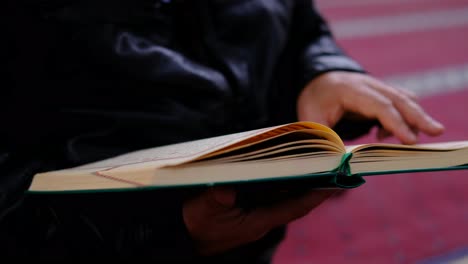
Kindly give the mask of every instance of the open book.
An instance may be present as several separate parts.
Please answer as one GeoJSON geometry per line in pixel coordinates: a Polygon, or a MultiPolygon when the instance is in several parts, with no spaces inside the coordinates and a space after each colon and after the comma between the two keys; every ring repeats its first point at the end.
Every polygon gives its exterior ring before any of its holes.
{"type": "Polygon", "coordinates": [[[143,188],[225,184],[296,179],[316,179],[317,186],[358,187],[363,181],[362,176],[393,173],[437,170],[468,169],[468,141],[446,142],[416,145],[409,145],[377,143],[351,146],[345,146],[338,134],[328,127],[312,122],[298,122],[278,126],[170,145],[137,151],[89,164],[73,168],[36,174],[28,192],[92,191],[143,188]]]}

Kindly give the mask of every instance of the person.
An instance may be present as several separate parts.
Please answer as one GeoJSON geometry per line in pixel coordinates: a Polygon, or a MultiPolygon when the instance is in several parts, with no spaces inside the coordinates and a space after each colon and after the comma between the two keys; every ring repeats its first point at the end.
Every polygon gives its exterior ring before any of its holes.
{"type": "Polygon", "coordinates": [[[36,172],[76,166],[134,150],[247,130],[301,120],[317,121],[334,128],[345,138],[361,135],[377,124],[380,128],[379,137],[393,135],[405,144],[417,143],[418,132],[434,136],[443,133],[444,127],[422,109],[414,95],[386,84],[370,75],[337,44],[326,22],[310,0],[232,1],[217,0],[183,1],[80,0],[60,1],[9,1],[2,10],[9,23],[3,27],[8,40],[2,43],[6,64],[0,115],[4,125],[0,139],[0,246],[3,257],[70,260],[76,261],[149,259],[165,262],[179,261],[217,263],[269,263],[276,247],[283,238],[287,224],[309,213],[334,193],[326,190],[313,190],[264,206],[252,206],[247,210],[236,203],[239,193],[231,187],[193,189],[164,189],[134,192],[79,193],[31,195],[25,192],[36,172]]]}

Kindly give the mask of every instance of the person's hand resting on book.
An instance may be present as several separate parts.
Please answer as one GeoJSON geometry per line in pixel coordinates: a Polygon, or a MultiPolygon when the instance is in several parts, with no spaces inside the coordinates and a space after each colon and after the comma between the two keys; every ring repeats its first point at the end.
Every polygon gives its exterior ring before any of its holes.
{"type": "Polygon", "coordinates": [[[307,214],[336,192],[335,190],[318,190],[310,191],[300,196],[281,201],[268,206],[258,207],[246,210],[239,207],[236,203],[236,197],[237,193],[233,189],[225,187],[214,187],[186,202],[183,209],[183,213],[185,224],[195,243],[198,251],[201,255],[211,255],[223,252],[259,239],[274,228],[284,225],[307,214]]]}
{"type": "Polygon", "coordinates": [[[299,121],[312,121],[321,123],[333,128],[340,120],[349,118],[358,125],[360,120],[377,120],[381,128],[378,133],[379,140],[392,134],[404,144],[413,144],[418,142],[418,131],[433,136],[439,135],[444,132],[444,127],[425,112],[416,100],[416,96],[409,91],[392,87],[368,75],[362,73],[333,71],[321,75],[309,82],[298,97],[297,104],[297,112],[299,121]]]}

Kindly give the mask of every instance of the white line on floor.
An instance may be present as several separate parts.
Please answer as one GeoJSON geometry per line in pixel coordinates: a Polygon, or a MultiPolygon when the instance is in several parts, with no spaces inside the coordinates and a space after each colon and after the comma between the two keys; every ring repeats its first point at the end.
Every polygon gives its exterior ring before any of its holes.
{"type": "Polygon", "coordinates": [[[334,22],[330,20],[330,25],[335,35],[338,39],[343,39],[358,38],[407,32],[424,31],[435,29],[448,28],[458,26],[468,25],[468,7],[442,10],[403,14],[387,16],[360,18],[334,22]]]}
{"type": "MultiPolygon", "coordinates": [[[[410,0],[412,1],[406,0],[334,0],[316,0],[315,2],[317,7],[320,9],[333,8],[341,8],[352,7],[369,6],[388,5],[390,4],[395,5],[421,3],[436,2],[438,1],[418,0],[410,0]]],[[[440,3],[444,0],[439,0],[440,3]]]]}
{"type": "Polygon", "coordinates": [[[388,83],[406,89],[410,90],[421,96],[434,95],[432,94],[468,89],[468,64],[460,65],[423,72],[394,76],[389,76],[383,79],[388,83]]]}

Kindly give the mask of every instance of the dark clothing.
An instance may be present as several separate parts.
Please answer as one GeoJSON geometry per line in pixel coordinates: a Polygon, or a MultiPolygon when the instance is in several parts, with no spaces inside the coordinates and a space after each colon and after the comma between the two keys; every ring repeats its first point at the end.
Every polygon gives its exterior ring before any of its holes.
{"type": "MultiPolygon", "coordinates": [[[[333,70],[362,71],[335,43],[324,20],[315,10],[310,0],[279,0],[257,1],[252,0],[172,1],[95,0],[41,1],[26,0],[9,2],[2,11],[8,23],[4,30],[7,42],[2,43],[7,69],[2,89],[0,117],[4,126],[0,133],[0,248],[9,250],[9,254],[33,256],[37,258],[69,257],[79,259],[91,256],[119,259],[136,256],[163,259],[189,259],[195,255],[181,216],[181,203],[191,193],[185,190],[88,194],[56,196],[38,196],[23,194],[36,172],[74,166],[138,149],[253,129],[296,120],[295,101],[300,90],[308,81],[322,73],[333,70]]],[[[240,258],[244,254],[259,254],[248,247],[270,247],[282,237],[279,230],[274,240],[267,238],[232,253],[240,258]]]]}

